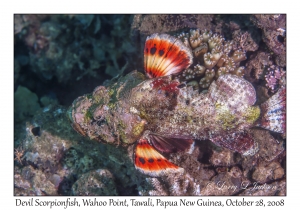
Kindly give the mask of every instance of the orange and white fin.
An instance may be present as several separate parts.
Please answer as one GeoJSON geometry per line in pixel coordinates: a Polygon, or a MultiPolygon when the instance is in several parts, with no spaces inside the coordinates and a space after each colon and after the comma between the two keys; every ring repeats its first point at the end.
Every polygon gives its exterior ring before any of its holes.
{"type": "Polygon", "coordinates": [[[149,78],[161,77],[164,76],[178,73],[186,69],[192,64],[193,60],[193,56],[191,50],[186,46],[178,39],[172,36],[165,34],[159,34],[155,33],[150,36],[146,39],[144,51],[144,68],[146,73],[149,78]]]}
{"type": "Polygon", "coordinates": [[[168,174],[169,173],[179,172],[183,172],[183,168],[181,168],[167,160],[165,157],[158,152],[149,144],[148,140],[144,137],[142,137],[138,142],[135,150],[134,161],[136,170],[137,169],[141,172],[147,175],[149,175],[153,177],[157,177],[168,174]]]}

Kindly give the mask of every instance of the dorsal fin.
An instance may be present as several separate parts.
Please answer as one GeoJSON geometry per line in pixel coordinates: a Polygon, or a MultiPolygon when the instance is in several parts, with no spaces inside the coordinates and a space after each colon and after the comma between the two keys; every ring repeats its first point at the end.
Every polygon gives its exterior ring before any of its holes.
{"type": "Polygon", "coordinates": [[[191,50],[186,46],[178,39],[169,35],[165,34],[156,34],[158,33],[150,35],[152,36],[147,37],[144,50],[144,67],[145,71],[149,78],[160,77],[164,76],[178,73],[189,67],[192,63],[193,57],[191,50]]]}

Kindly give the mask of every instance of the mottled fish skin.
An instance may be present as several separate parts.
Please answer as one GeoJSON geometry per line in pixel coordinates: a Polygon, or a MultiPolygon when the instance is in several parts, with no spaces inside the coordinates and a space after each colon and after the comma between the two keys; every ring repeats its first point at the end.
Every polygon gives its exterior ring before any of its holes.
{"type": "Polygon", "coordinates": [[[190,51],[180,40],[165,34],[155,34],[147,38],[145,46],[145,57],[144,62],[146,75],[151,79],[147,79],[142,73],[134,71],[107,86],[100,86],[95,88],[94,92],[77,98],[73,103],[68,112],[68,116],[72,123],[73,128],[82,135],[102,142],[125,146],[136,143],[134,158],[135,167],[141,172],[151,176],[159,176],[169,173],[182,171],[182,169],[167,160],[161,153],[167,153],[191,150],[194,140],[210,140],[220,146],[245,155],[252,155],[257,152],[258,147],[248,130],[255,126],[259,126],[280,133],[285,133],[285,106],[286,92],[284,88],[279,91],[260,107],[254,106],[256,99],[256,92],[251,83],[240,77],[230,74],[221,75],[218,79],[211,83],[207,93],[200,93],[191,87],[182,84],[177,80],[172,78],[172,74],[180,72],[188,67],[192,61],[192,55],[190,51]]]}
{"type": "Polygon", "coordinates": [[[75,100],[69,111],[69,117],[74,127],[79,133],[92,139],[107,143],[126,146],[138,142],[137,150],[135,154],[135,165],[138,170],[151,176],[160,176],[166,173],[176,172],[182,170],[157,153],[155,150],[165,153],[188,150],[192,144],[191,140],[210,140],[220,146],[245,155],[253,155],[258,149],[255,141],[249,133],[249,129],[260,124],[264,127],[270,128],[275,127],[274,131],[283,132],[281,128],[285,128],[280,120],[271,124],[265,116],[272,114],[270,119],[274,119],[274,112],[268,108],[280,110],[280,116],[275,119],[285,119],[285,93],[283,89],[268,102],[264,104],[262,114],[259,106],[254,106],[256,95],[254,88],[248,81],[234,75],[222,75],[212,83],[207,93],[199,93],[191,87],[182,85],[176,80],[172,80],[172,76],[168,76],[150,79],[146,79],[137,72],[133,72],[108,87],[101,86],[97,87],[92,94],[82,96],[75,100]],[[141,82],[134,85],[124,82],[128,79],[134,80],[138,77],[141,82]],[[154,156],[147,160],[143,157],[149,157],[154,156]],[[182,144],[177,143],[182,140],[182,144]]]}
{"type": "MultiPolygon", "coordinates": [[[[70,118],[79,130],[81,134],[84,133],[91,138],[96,139],[110,143],[121,143],[125,145],[133,143],[140,137],[145,130],[164,136],[185,139],[190,138],[200,140],[210,139],[230,133],[247,131],[259,117],[259,108],[251,106],[255,103],[256,96],[253,86],[245,80],[239,77],[232,75],[224,75],[213,83],[206,94],[199,93],[188,86],[180,87],[180,83],[169,76],[145,80],[131,89],[126,95],[119,98],[118,94],[124,89],[124,82],[121,80],[108,87],[101,86],[96,88],[91,96],[83,96],[75,100],[71,109],[73,114],[70,118]],[[247,117],[254,110],[253,116],[247,117]],[[92,117],[87,116],[88,112],[92,117]]],[[[135,77],[137,73],[132,73],[127,77],[135,77]]]]}
{"type": "Polygon", "coordinates": [[[171,80],[171,77],[163,77],[145,81],[133,89],[129,100],[131,107],[134,107],[138,114],[147,121],[146,129],[158,134],[169,136],[175,136],[202,140],[209,139],[222,135],[225,133],[243,132],[250,128],[259,116],[259,111],[254,120],[250,120],[246,117],[255,101],[256,97],[255,91],[253,87],[250,83],[243,79],[234,75],[225,75],[220,77],[217,81],[213,83],[206,94],[201,94],[189,87],[178,88],[180,82],[171,80]],[[158,83],[162,84],[160,86],[156,85],[158,83]]]}

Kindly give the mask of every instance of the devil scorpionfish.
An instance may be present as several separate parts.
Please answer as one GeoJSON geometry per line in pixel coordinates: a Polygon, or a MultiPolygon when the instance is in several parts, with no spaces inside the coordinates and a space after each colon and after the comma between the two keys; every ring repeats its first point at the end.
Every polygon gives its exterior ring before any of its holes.
{"type": "Polygon", "coordinates": [[[146,38],[144,53],[144,68],[146,75],[133,71],[110,85],[96,87],[93,93],[81,96],[74,101],[68,112],[73,128],[81,134],[102,142],[124,146],[136,143],[134,155],[135,168],[145,174],[155,177],[184,170],[166,159],[163,155],[180,151],[187,151],[193,148],[194,140],[209,140],[220,146],[245,155],[252,155],[257,152],[258,146],[249,132],[250,128],[258,126],[279,133],[285,133],[286,93],[285,87],[281,89],[267,101],[259,106],[255,105],[256,99],[256,92],[252,84],[240,77],[229,74],[222,75],[212,83],[206,93],[201,93],[173,78],[177,74],[188,68],[192,64],[193,58],[192,51],[178,39],[166,34],[154,34],[146,38]]]}

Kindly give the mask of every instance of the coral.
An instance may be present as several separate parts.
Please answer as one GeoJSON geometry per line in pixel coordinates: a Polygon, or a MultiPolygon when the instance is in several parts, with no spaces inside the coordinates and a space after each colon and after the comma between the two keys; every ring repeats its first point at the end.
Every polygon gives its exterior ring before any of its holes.
{"type": "Polygon", "coordinates": [[[243,183],[248,181],[248,180],[245,176],[244,178],[242,171],[237,167],[232,167],[229,171],[221,172],[206,183],[205,187],[202,189],[201,194],[204,195],[235,195],[242,191],[243,189],[243,183]]]}
{"type": "Polygon", "coordinates": [[[22,121],[28,117],[32,117],[36,111],[40,110],[40,106],[38,102],[38,98],[36,94],[32,92],[25,87],[19,85],[15,93],[14,94],[14,110],[15,120],[18,121],[22,121]]]}
{"type": "MultiPolygon", "coordinates": [[[[228,99],[234,99],[223,95],[214,101],[214,106],[210,106],[204,97],[195,97],[201,89],[203,94],[211,93],[208,88],[222,75],[235,74],[251,82],[256,92],[256,105],[262,104],[281,87],[285,87],[286,28],[285,15],[137,15],[131,16],[119,15],[18,15],[14,15],[15,49],[15,89],[25,87],[33,92],[25,100],[15,98],[15,151],[14,194],[31,196],[40,195],[197,195],[239,195],[243,196],[286,195],[286,166],[285,135],[254,128],[246,127],[246,133],[234,133],[247,141],[251,136],[255,141],[255,155],[245,156],[225,148],[221,145],[232,144],[233,135],[223,134],[216,142],[224,140],[222,144],[216,144],[206,139],[216,131],[210,127],[203,130],[202,141],[195,141],[194,151],[173,153],[165,156],[168,160],[185,170],[182,174],[171,174],[155,178],[144,175],[134,168],[135,141],[148,129],[155,131],[169,131],[160,124],[173,113],[175,107],[183,111],[168,122],[171,132],[183,131],[186,125],[191,131],[195,131],[193,120],[207,125],[214,124],[217,119],[206,118],[199,122],[198,110],[203,116],[216,109],[221,128],[231,129],[238,118],[234,117],[229,108],[228,99]],[[142,71],[143,53],[134,54],[137,48],[143,50],[145,37],[153,33],[163,32],[174,35],[183,30],[186,32],[179,36],[185,45],[193,48],[194,63],[177,77],[184,82],[177,87],[173,82],[169,90],[183,89],[185,93],[175,97],[173,93],[168,98],[164,91],[159,95],[163,110],[156,113],[158,89],[150,98],[142,97],[146,90],[140,89],[140,93],[135,99],[139,102],[125,105],[133,96],[130,90],[146,79],[140,73],[137,81],[129,77],[116,77],[132,69],[142,71]],[[111,77],[116,78],[107,81],[91,93],[78,98],[73,104],[74,112],[66,113],[66,109],[56,104],[69,105],[74,98],[89,92],[95,87],[111,77]],[[65,116],[67,113],[75,129],[81,136],[74,132],[65,116]],[[184,107],[196,106],[197,112],[184,107]],[[32,103],[26,110],[20,106],[32,103]],[[124,108],[126,114],[115,109],[124,108]],[[103,140],[114,144],[102,144],[103,140]],[[137,105],[147,102],[145,107],[137,105]],[[152,115],[156,116],[159,120],[153,120],[152,115]],[[39,103],[44,106],[41,110],[39,103]],[[229,55],[223,58],[224,53],[229,55]],[[94,132],[100,127],[100,131],[94,132]],[[277,77],[279,71],[281,76],[277,77]]],[[[250,125],[257,119],[258,105],[244,110],[245,123],[250,125]]],[[[244,122],[239,130],[245,130],[244,122]]]]}
{"type": "Polygon", "coordinates": [[[277,140],[266,130],[252,129],[252,134],[255,138],[256,139],[259,146],[259,151],[258,153],[261,159],[269,162],[274,160],[280,156],[285,150],[283,144],[285,143],[282,141],[277,140]]]}
{"type": "MultiPolygon", "coordinates": [[[[200,149],[206,150],[208,148],[202,148],[202,146],[201,145],[197,145],[193,150],[194,151],[189,151],[188,153],[184,152],[175,153],[170,155],[170,160],[181,167],[184,168],[186,174],[193,178],[198,185],[200,182],[200,187],[203,187],[203,182],[209,181],[212,177],[216,175],[215,170],[214,170],[206,164],[201,163],[202,161],[202,156],[205,156],[200,149]]],[[[212,146],[213,144],[210,145],[208,141],[205,142],[209,144],[208,145],[212,146]]]]}
{"type": "Polygon", "coordinates": [[[264,28],[273,29],[282,28],[286,26],[286,15],[284,14],[257,14],[255,15],[251,15],[250,20],[256,25],[260,28],[264,28]]]}
{"type": "Polygon", "coordinates": [[[284,14],[278,14],[274,15],[252,15],[251,17],[251,21],[260,28],[262,29],[263,33],[262,39],[268,47],[275,55],[275,59],[276,65],[280,66],[281,67],[285,67],[286,65],[286,15],[284,14]]]}
{"type": "Polygon", "coordinates": [[[235,164],[234,157],[234,155],[230,150],[224,149],[220,151],[214,150],[209,160],[212,165],[217,166],[230,166],[235,164]]]}
{"type": "Polygon", "coordinates": [[[273,92],[277,89],[285,86],[286,82],[285,75],[286,75],[282,68],[278,66],[272,65],[267,69],[267,73],[265,74],[266,86],[273,92]]]}
{"type": "MultiPolygon", "coordinates": [[[[257,140],[260,149],[256,155],[249,157],[244,157],[222,148],[218,148],[208,141],[201,141],[190,154],[181,152],[172,154],[170,158],[173,163],[177,164],[186,170],[183,174],[171,174],[167,176],[152,178],[147,177],[139,173],[133,166],[133,158],[134,144],[126,148],[100,144],[98,142],[90,141],[72,131],[65,117],[65,109],[55,106],[49,106],[37,113],[31,123],[27,124],[27,135],[23,142],[24,156],[21,167],[15,170],[15,195],[68,195],[72,192],[77,195],[87,193],[96,195],[110,195],[114,194],[123,195],[175,195],[227,195],[231,194],[240,195],[243,191],[230,189],[220,189],[218,182],[225,181],[234,186],[240,184],[256,169],[258,156],[271,163],[275,157],[277,163],[270,166],[270,170],[274,169],[273,165],[283,161],[278,157],[284,158],[282,143],[277,144],[275,139],[271,137],[267,131],[258,130],[253,134],[257,140]],[[94,184],[106,187],[102,188],[94,188],[94,184]],[[105,177],[109,177],[105,183],[105,177]],[[89,166],[89,162],[94,163],[89,166]],[[99,175],[99,171],[104,173],[99,175]]],[[[272,193],[284,194],[285,187],[276,180],[271,184],[278,186],[276,191],[272,190],[272,193]]],[[[246,189],[243,193],[272,194],[262,190],[254,191],[246,189]]],[[[273,176],[280,178],[281,169],[273,176]]],[[[95,100],[102,100],[97,96],[95,100]]]]}
{"type": "Polygon", "coordinates": [[[115,184],[113,175],[107,170],[103,169],[97,169],[99,170],[90,171],[86,174],[82,174],[80,178],[73,184],[72,189],[72,194],[78,196],[107,196],[118,195],[117,193],[116,186],[115,184]]]}
{"type": "Polygon", "coordinates": [[[271,54],[264,52],[260,51],[255,54],[251,56],[249,61],[247,62],[245,71],[246,73],[245,77],[249,80],[253,82],[265,81],[265,85],[272,93],[276,92],[279,88],[281,88],[285,87],[286,83],[286,75],[285,68],[279,67],[281,66],[274,65],[274,61],[272,61],[272,57],[271,54]]]}
{"type": "MultiPolygon", "coordinates": [[[[222,75],[230,73],[242,77],[244,74],[244,67],[240,66],[240,62],[247,59],[246,52],[250,48],[236,48],[238,47],[233,48],[233,41],[225,41],[222,35],[215,34],[207,30],[203,30],[201,33],[199,29],[192,29],[187,33],[180,33],[178,36],[179,40],[180,38],[186,46],[190,47],[196,60],[192,65],[192,66],[184,71],[179,76],[180,81],[190,81],[196,79],[200,79],[199,86],[203,89],[208,88],[212,81],[213,81],[222,75]]],[[[243,47],[242,43],[239,45],[243,47]]]]}
{"type": "Polygon", "coordinates": [[[84,77],[88,76],[98,78],[102,78],[106,74],[113,77],[123,72],[131,58],[125,55],[134,54],[135,50],[129,38],[124,36],[130,28],[126,27],[131,17],[130,15],[94,15],[50,15],[45,17],[36,15],[16,15],[15,29],[17,41],[24,43],[28,47],[30,60],[30,69],[38,75],[42,79],[48,81],[53,79],[57,80],[59,84],[65,84],[71,80],[73,81],[80,80],[84,77]],[[109,28],[109,30],[101,29],[103,28],[109,28]]]}
{"type": "MultiPolygon", "coordinates": [[[[60,194],[58,189],[65,176],[68,176],[69,172],[66,168],[64,168],[61,162],[65,152],[70,146],[70,141],[64,138],[54,135],[47,127],[47,123],[52,123],[54,117],[58,126],[52,126],[57,132],[61,132],[62,126],[62,113],[60,109],[56,107],[56,109],[48,107],[47,109],[39,110],[35,115],[33,122],[28,122],[23,132],[26,131],[25,139],[23,136],[21,142],[21,143],[24,154],[22,158],[22,163],[25,168],[21,168],[22,171],[26,169],[30,175],[26,176],[21,175],[19,182],[20,181],[30,183],[30,188],[22,189],[20,193],[30,195],[56,195],[60,194]],[[49,120],[41,120],[41,114],[49,120]]],[[[26,172],[20,172],[21,174],[26,172]]],[[[16,194],[20,194],[17,191],[16,194]]]]}
{"type": "Polygon", "coordinates": [[[233,37],[233,39],[236,45],[240,47],[243,50],[248,52],[249,51],[256,51],[259,47],[258,43],[260,42],[254,40],[251,36],[251,35],[248,31],[242,32],[240,28],[239,30],[235,30],[232,35],[233,37]]]}
{"type": "Polygon", "coordinates": [[[281,167],[280,163],[276,162],[272,162],[270,163],[261,163],[257,166],[252,175],[252,178],[256,181],[261,184],[264,183],[279,179],[283,177],[285,173],[283,168],[281,167]]]}
{"type": "Polygon", "coordinates": [[[162,33],[181,30],[185,28],[199,28],[203,30],[206,29],[212,29],[211,22],[214,16],[210,15],[189,15],[185,14],[181,15],[174,15],[170,14],[168,15],[135,15],[133,20],[132,27],[132,32],[138,31],[142,36],[146,36],[153,33],[162,33]]]}
{"type": "MultiPolygon", "coordinates": [[[[160,186],[152,193],[172,194],[169,189],[171,185],[161,186],[158,182],[164,181],[168,183],[177,181],[162,180],[174,172],[186,170],[190,177],[196,177],[195,168],[200,169],[205,167],[196,160],[178,153],[169,156],[171,162],[165,159],[158,151],[168,153],[176,151],[176,142],[187,143],[190,139],[205,140],[209,139],[220,147],[236,151],[244,156],[254,156],[253,160],[246,162],[242,175],[248,178],[249,172],[256,163],[257,156],[260,146],[265,144],[259,144],[251,134],[251,127],[259,125],[255,122],[259,120],[260,116],[265,120],[269,109],[264,108],[261,112],[260,106],[254,106],[256,99],[256,93],[252,84],[240,77],[230,74],[222,75],[210,85],[207,93],[200,93],[191,87],[179,83],[176,79],[172,81],[172,76],[145,79],[142,74],[134,71],[124,77],[120,77],[117,81],[106,86],[98,86],[92,94],[81,96],[74,101],[67,114],[74,128],[82,135],[98,141],[125,147],[132,144],[137,144],[133,162],[138,170],[148,175],[159,177],[151,184],[160,186]],[[162,170],[151,169],[153,162],[163,161],[168,166],[162,170]],[[149,163],[149,167],[142,167],[149,163]]],[[[247,158],[241,158],[237,161],[231,151],[212,151],[211,157],[208,162],[219,170],[217,177],[222,172],[222,168],[242,163],[247,158]]],[[[284,90],[281,94],[277,94],[275,98],[271,98],[268,107],[276,109],[271,104],[278,100],[285,101],[284,90]]],[[[274,131],[281,133],[285,117],[281,116],[282,121],[276,124],[274,131]]],[[[208,79],[214,78],[215,73],[211,68],[204,73],[208,79]]],[[[109,158],[117,163],[122,164],[119,159],[109,158]]],[[[184,151],[185,145],[180,147],[179,151],[184,151]]],[[[238,60],[238,51],[233,59],[238,60]]],[[[282,106],[282,115],[286,111],[282,106]]],[[[179,194],[184,194],[184,192],[175,192],[179,194]]],[[[210,178],[215,174],[210,173],[210,178]]],[[[267,127],[272,130],[272,126],[267,127]]],[[[225,180],[230,179],[226,176],[225,180]]]]}
{"type": "Polygon", "coordinates": [[[71,168],[78,173],[85,173],[94,168],[95,168],[95,164],[96,165],[93,160],[89,155],[85,155],[85,154],[71,147],[65,154],[63,163],[70,168],[71,168]]]}
{"type": "Polygon", "coordinates": [[[35,169],[31,166],[26,166],[21,169],[17,168],[15,168],[14,182],[15,191],[15,195],[20,196],[26,196],[47,195],[58,195],[56,186],[52,183],[50,178],[47,177],[46,173],[42,172],[41,170],[35,169]]]}
{"type": "Polygon", "coordinates": [[[256,140],[259,149],[257,153],[257,154],[248,158],[244,158],[240,159],[240,163],[243,167],[244,171],[243,172],[245,177],[251,177],[253,173],[253,172],[260,163],[262,163],[266,165],[271,163],[273,161],[282,162],[282,161],[285,157],[285,150],[283,144],[285,143],[281,140],[278,140],[273,137],[267,130],[255,129],[251,129],[251,133],[256,140]]]}
{"type": "Polygon", "coordinates": [[[149,183],[153,186],[153,190],[145,191],[143,190],[138,193],[141,195],[146,195],[157,196],[157,195],[180,196],[186,195],[187,196],[196,195],[200,195],[200,186],[199,181],[195,180],[189,174],[185,173],[183,174],[174,174],[157,178],[148,178],[146,179],[148,183],[149,183]]]}
{"type": "MultiPolygon", "coordinates": [[[[81,175],[85,174],[78,183],[82,183],[86,178],[98,175],[92,174],[91,176],[87,175],[90,172],[98,173],[96,169],[103,168],[107,169],[103,176],[110,172],[120,186],[116,186],[116,191],[118,195],[136,195],[135,186],[139,186],[144,180],[141,174],[136,171],[132,163],[131,157],[133,156],[133,151],[128,152],[122,147],[117,148],[110,145],[99,144],[99,142],[89,141],[74,132],[66,117],[66,111],[63,107],[51,105],[36,113],[31,121],[20,132],[26,132],[25,135],[20,135],[22,148],[25,154],[21,157],[22,162],[20,170],[26,167],[34,168],[34,172],[39,178],[33,179],[15,171],[17,185],[15,187],[19,189],[19,185],[33,186],[41,186],[40,180],[43,180],[49,187],[53,187],[53,191],[45,193],[51,195],[70,195],[74,184],[81,175]]],[[[37,195],[43,194],[38,189],[33,191],[29,188],[16,190],[16,194],[37,195]]]]}
{"type": "Polygon", "coordinates": [[[252,82],[257,81],[261,79],[264,79],[265,72],[267,68],[273,64],[272,60],[271,59],[271,54],[270,54],[266,52],[259,51],[252,55],[251,55],[247,63],[246,64],[245,74],[245,78],[252,82]]]}

